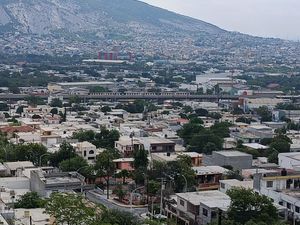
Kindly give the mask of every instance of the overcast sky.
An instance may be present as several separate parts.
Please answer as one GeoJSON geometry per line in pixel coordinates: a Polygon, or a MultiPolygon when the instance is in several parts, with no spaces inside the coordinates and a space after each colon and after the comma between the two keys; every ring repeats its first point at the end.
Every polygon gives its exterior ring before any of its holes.
{"type": "Polygon", "coordinates": [[[287,39],[300,40],[300,0],[142,0],[142,1],[186,15],[206,21],[216,25],[227,30],[236,31],[259,36],[276,37],[287,39]]]}

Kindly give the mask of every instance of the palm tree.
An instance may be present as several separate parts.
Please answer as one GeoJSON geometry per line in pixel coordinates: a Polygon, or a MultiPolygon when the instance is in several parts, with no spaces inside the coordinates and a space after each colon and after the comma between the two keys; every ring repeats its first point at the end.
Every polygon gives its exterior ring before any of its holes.
{"type": "Polygon", "coordinates": [[[126,178],[129,178],[130,176],[130,172],[127,170],[124,169],[120,171],[117,175],[117,177],[122,178],[123,179],[122,183],[125,184],[126,182],[126,178]]]}

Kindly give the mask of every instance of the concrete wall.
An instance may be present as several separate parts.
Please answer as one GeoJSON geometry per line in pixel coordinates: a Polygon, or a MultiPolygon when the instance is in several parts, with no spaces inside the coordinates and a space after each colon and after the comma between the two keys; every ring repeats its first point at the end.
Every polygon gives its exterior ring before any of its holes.
{"type": "Polygon", "coordinates": [[[213,162],[213,165],[223,166],[230,165],[235,169],[240,171],[243,169],[248,169],[252,168],[252,157],[251,155],[239,156],[225,156],[217,152],[213,152],[212,158],[213,162]]]}
{"type": "Polygon", "coordinates": [[[45,183],[43,182],[42,181],[40,177],[38,172],[34,171],[31,171],[30,186],[30,190],[33,192],[39,193],[37,194],[42,197],[46,197],[45,187],[45,183]]]}

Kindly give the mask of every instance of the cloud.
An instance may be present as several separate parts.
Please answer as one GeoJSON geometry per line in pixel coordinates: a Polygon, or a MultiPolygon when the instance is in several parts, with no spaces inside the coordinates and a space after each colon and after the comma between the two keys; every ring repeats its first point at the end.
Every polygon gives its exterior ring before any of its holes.
{"type": "Polygon", "coordinates": [[[214,24],[228,30],[241,32],[259,36],[278,37],[288,39],[295,39],[300,40],[300,31],[298,28],[300,24],[300,0],[143,0],[145,2],[183,14],[197,18],[214,24]]]}

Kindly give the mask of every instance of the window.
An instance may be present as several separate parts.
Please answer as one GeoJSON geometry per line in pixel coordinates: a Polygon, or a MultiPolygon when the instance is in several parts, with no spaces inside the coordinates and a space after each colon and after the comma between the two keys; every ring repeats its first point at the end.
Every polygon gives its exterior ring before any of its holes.
{"type": "Polygon", "coordinates": [[[300,208],[297,206],[295,206],[295,209],[296,213],[300,213],[300,208]]]}
{"type": "Polygon", "coordinates": [[[87,154],[85,150],[84,152],[84,156],[85,158],[87,154]]]}
{"type": "Polygon", "coordinates": [[[223,183],[221,183],[221,188],[224,189],[225,189],[225,184],[223,183]]]}
{"type": "Polygon", "coordinates": [[[94,153],[93,149],[92,151],[91,149],[89,152],[90,155],[93,155],[94,153]]]}
{"type": "Polygon", "coordinates": [[[185,202],[182,200],[180,200],[180,204],[181,206],[185,206],[185,202]]]}
{"type": "Polygon", "coordinates": [[[204,208],[203,209],[202,211],[203,215],[207,217],[208,215],[208,210],[204,208]]]}
{"type": "Polygon", "coordinates": [[[267,188],[269,188],[273,187],[273,181],[267,181],[267,188]]]}
{"type": "Polygon", "coordinates": [[[212,219],[217,218],[217,212],[216,211],[212,211],[211,213],[211,217],[212,219]]]}
{"type": "Polygon", "coordinates": [[[291,209],[291,203],[288,203],[287,201],[286,205],[288,209],[291,209]]]}

